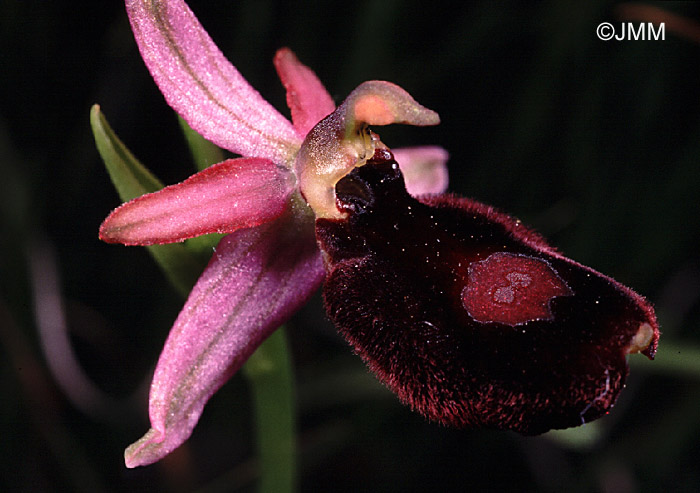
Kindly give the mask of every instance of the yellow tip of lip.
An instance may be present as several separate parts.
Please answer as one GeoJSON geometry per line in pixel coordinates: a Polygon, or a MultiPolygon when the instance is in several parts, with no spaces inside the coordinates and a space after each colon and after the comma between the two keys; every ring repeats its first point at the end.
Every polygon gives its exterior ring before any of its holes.
{"type": "Polygon", "coordinates": [[[640,325],[638,330],[627,349],[626,354],[638,353],[648,348],[654,335],[654,330],[650,324],[645,322],[640,325]]]}

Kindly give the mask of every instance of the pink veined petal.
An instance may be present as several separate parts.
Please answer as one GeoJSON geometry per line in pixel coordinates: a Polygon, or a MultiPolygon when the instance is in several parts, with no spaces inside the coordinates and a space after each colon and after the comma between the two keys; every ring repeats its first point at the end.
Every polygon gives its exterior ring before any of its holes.
{"type": "Polygon", "coordinates": [[[107,242],[131,245],[148,245],[174,242],[209,233],[227,233],[268,222],[280,216],[286,208],[288,196],[294,188],[292,173],[266,159],[254,158],[237,158],[216,164],[192,176],[183,182],[137,198],[124,204],[112,212],[100,227],[100,238],[107,242]]]}
{"type": "Polygon", "coordinates": [[[302,138],[320,121],[335,110],[335,105],[330,95],[313,71],[299,61],[295,54],[288,47],[278,50],[274,58],[274,64],[280,78],[286,90],[287,104],[291,111],[292,120],[295,128],[302,138]]]}
{"type": "Polygon", "coordinates": [[[193,129],[217,145],[239,154],[269,159],[276,163],[282,163],[288,160],[298,148],[301,142],[292,125],[253,88],[219,50],[186,4],[180,0],[125,0],[132,28],[143,59],[169,105],[181,115],[193,129]]]}
{"type": "Polygon", "coordinates": [[[413,196],[444,193],[447,189],[449,180],[447,167],[446,163],[449,157],[448,153],[444,148],[437,146],[416,147],[392,149],[395,158],[404,176],[407,191],[413,196]]]}
{"type": "Polygon", "coordinates": [[[125,451],[126,467],[146,465],[157,461],[182,444],[191,434],[208,399],[237,371],[263,340],[305,303],[322,281],[324,270],[313,232],[313,221],[308,218],[302,223],[292,220],[286,215],[274,223],[239,231],[222,239],[209,265],[194,288],[170,333],[158,363],[151,388],[149,407],[152,429],[125,451]]]}

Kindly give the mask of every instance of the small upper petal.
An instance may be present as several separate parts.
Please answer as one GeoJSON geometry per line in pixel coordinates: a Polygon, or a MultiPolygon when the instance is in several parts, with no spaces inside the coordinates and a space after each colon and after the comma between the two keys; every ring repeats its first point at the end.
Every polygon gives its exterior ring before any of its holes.
{"type": "Polygon", "coordinates": [[[291,111],[292,119],[295,128],[302,138],[322,119],[335,110],[335,105],[330,95],[313,71],[299,61],[293,52],[287,48],[281,48],[275,55],[274,64],[280,78],[286,90],[287,103],[291,111]]]}
{"type": "Polygon", "coordinates": [[[449,180],[447,167],[448,153],[444,148],[437,146],[423,146],[417,147],[391,149],[403,175],[408,193],[414,196],[429,194],[437,194],[444,193],[447,189],[449,180]]]}
{"type": "Polygon", "coordinates": [[[309,216],[300,221],[285,215],[276,222],[239,231],[222,239],[209,265],[192,291],[169,336],[159,360],[151,387],[149,408],[152,428],[145,436],[127,449],[125,455],[127,467],[151,464],[170,453],[189,437],[207,401],[241,366],[259,345],[267,337],[305,303],[320,284],[324,273],[321,257],[313,235],[313,222],[309,216]]]}
{"type": "Polygon", "coordinates": [[[278,163],[286,162],[294,153],[301,141],[291,124],[252,87],[223,55],[185,3],[180,0],[159,1],[125,0],[133,31],[144,61],[167,101],[198,133],[219,146],[241,155],[266,158],[278,163]]]}
{"type": "Polygon", "coordinates": [[[130,245],[144,245],[168,243],[210,233],[229,233],[239,229],[258,225],[272,220],[281,215],[287,205],[287,199],[293,188],[293,178],[290,171],[267,160],[256,158],[237,158],[216,164],[192,176],[183,182],[137,198],[115,209],[100,226],[100,238],[105,241],[130,245]]]}

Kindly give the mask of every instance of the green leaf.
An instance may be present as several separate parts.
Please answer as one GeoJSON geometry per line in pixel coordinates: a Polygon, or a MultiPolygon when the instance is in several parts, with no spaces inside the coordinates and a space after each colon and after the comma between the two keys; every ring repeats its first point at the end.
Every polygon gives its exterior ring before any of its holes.
{"type": "Polygon", "coordinates": [[[293,371],[288,349],[284,327],[281,327],[266,340],[261,345],[243,366],[243,372],[251,383],[251,389],[255,407],[258,452],[260,463],[260,483],[257,491],[264,493],[292,493],[296,488],[296,448],[295,431],[296,415],[293,371]]]}
{"type": "Polygon", "coordinates": [[[164,185],[144,166],[137,160],[116,135],[101,112],[99,105],[92,105],[90,116],[90,120],[97,148],[105,164],[111,179],[121,199],[125,202],[142,195],[162,189],[164,185]]]}
{"type": "Polygon", "coordinates": [[[605,436],[605,430],[601,427],[600,422],[590,422],[574,428],[552,430],[546,433],[542,436],[559,444],[559,445],[569,449],[582,451],[591,449],[595,446],[600,443],[605,436]]]}
{"type": "Polygon", "coordinates": [[[200,171],[208,167],[225,159],[224,152],[219,147],[207,140],[191,128],[183,118],[178,115],[178,120],[188,145],[197,169],[200,171]]]}
{"type": "MultiPolygon", "coordinates": [[[[162,184],[144,165],[140,163],[116,135],[101,112],[98,105],[94,105],[91,110],[90,117],[91,125],[98,150],[104,162],[110,177],[121,199],[127,201],[144,194],[156,191],[163,188],[162,184]]],[[[205,260],[191,251],[183,244],[170,244],[168,245],[157,245],[146,247],[171,282],[181,294],[187,295],[201,273],[205,265],[205,260]]]]}
{"type": "Polygon", "coordinates": [[[211,258],[214,249],[224,235],[223,234],[212,233],[195,237],[194,237],[185,241],[184,245],[188,251],[197,257],[205,261],[211,258]]]}
{"type": "Polygon", "coordinates": [[[695,345],[672,340],[670,341],[662,339],[657,352],[653,361],[640,357],[630,358],[630,365],[635,370],[641,370],[656,374],[665,374],[674,377],[700,378],[700,348],[695,345]]]}

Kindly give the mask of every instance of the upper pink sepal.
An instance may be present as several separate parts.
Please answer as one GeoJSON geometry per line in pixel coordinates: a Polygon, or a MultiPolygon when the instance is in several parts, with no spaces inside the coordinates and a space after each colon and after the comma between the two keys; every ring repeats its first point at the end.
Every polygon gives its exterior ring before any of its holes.
{"type": "Polygon", "coordinates": [[[393,154],[403,174],[407,192],[413,196],[444,193],[447,189],[449,180],[447,167],[446,163],[449,157],[448,153],[444,148],[436,146],[415,147],[392,149],[393,154]]]}
{"type": "Polygon", "coordinates": [[[299,61],[295,54],[288,48],[279,49],[274,58],[274,64],[280,78],[286,90],[287,103],[291,111],[292,119],[295,128],[302,138],[322,119],[335,110],[335,105],[330,95],[313,71],[299,61]]]}
{"type": "Polygon", "coordinates": [[[273,223],[239,231],[223,238],[216,249],[213,258],[195,286],[169,335],[155,371],[150,394],[149,411],[152,428],[143,438],[132,445],[125,452],[126,465],[131,468],[156,462],[183,443],[190,435],[208,399],[240,368],[261,342],[303,305],[319,286],[324,275],[322,260],[314,238],[312,218],[294,219],[290,212],[273,223]]]}
{"type": "Polygon", "coordinates": [[[148,245],[174,242],[209,233],[229,233],[239,229],[258,225],[272,220],[281,215],[287,205],[287,199],[293,188],[293,178],[287,169],[276,165],[269,160],[256,158],[237,158],[216,164],[192,176],[183,182],[137,198],[115,209],[100,226],[100,238],[104,241],[129,245],[148,245]]]}
{"type": "Polygon", "coordinates": [[[144,61],[170,106],[178,112],[194,130],[220,147],[242,155],[266,158],[278,163],[287,162],[300,144],[301,140],[291,124],[254,89],[222,54],[186,4],[180,0],[126,0],[126,5],[133,31],[144,61]]]}

